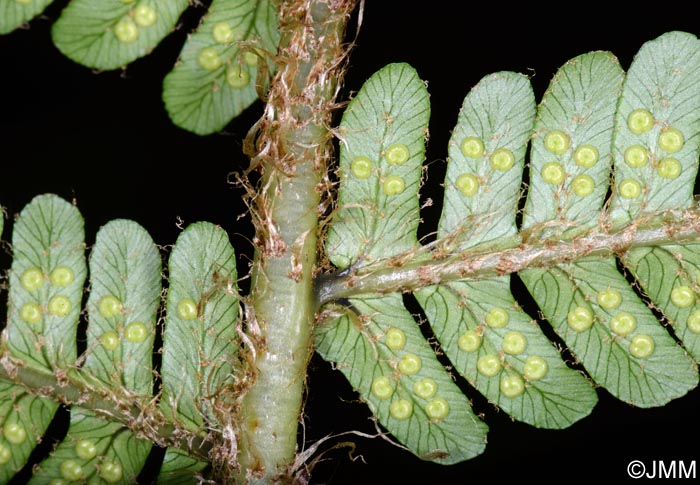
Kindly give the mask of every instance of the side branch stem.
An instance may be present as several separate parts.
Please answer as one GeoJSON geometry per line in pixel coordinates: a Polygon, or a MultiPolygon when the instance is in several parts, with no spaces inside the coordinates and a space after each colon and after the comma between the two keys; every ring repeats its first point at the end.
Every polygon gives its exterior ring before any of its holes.
{"type": "Polygon", "coordinates": [[[451,281],[479,279],[483,277],[515,273],[528,268],[545,268],[574,261],[584,257],[620,255],[633,248],[674,244],[700,240],[700,209],[694,208],[680,211],[672,211],[641,218],[620,229],[611,232],[601,229],[589,232],[567,241],[549,240],[530,240],[524,242],[516,236],[508,246],[503,248],[503,241],[499,242],[501,249],[495,250],[484,246],[466,250],[440,258],[436,257],[440,252],[430,250],[439,246],[439,242],[425,249],[425,254],[399,255],[388,261],[381,261],[336,275],[324,275],[317,280],[318,307],[336,299],[348,298],[365,293],[386,293],[398,291],[413,291],[423,287],[451,281]]]}
{"type": "Polygon", "coordinates": [[[78,371],[65,371],[59,376],[50,372],[26,367],[6,354],[0,356],[0,380],[12,382],[29,394],[43,397],[68,405],[75,405],[93,412],[97,415],[111,421],[119,423],[136,434],[149,440],[162,447],[177,447],[191,455],[207,461],[212,450],[212,443],[221,441],[220,437],[210,435],[216,431],[200,434],[183,428],[168,420],[159,410],[153,397],[130,395],[125,388],[115,389],[78,371]]]}

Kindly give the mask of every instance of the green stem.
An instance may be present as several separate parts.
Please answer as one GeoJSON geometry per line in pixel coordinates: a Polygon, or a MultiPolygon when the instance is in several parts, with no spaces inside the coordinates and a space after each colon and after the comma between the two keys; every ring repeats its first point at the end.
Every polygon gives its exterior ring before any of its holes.
{"type": "Polygon", "coordinates": [[[251,343],[249,357],[251,383],[239,407],[239,481],[266,483],[277,480],[286,481],[293,472],[306,369],[312,349],[311,330],[315,310],[312,278],[316,263],[321,192],[328,186],[326,166],[332,150],[330,128],[337,88],[343,73],[343,62],[346,52],[343,42],[346,25],[356,0],[291,0],[283,2],[280,11],[281,40],[277,60],[278,71],[272,81],[264,116],[258,126],[253,166],[259,167],[261,177],[253,196],[252,210],[257,232],[251,296],[247,309],[247,334],[251,343]]]}
{"type": "Polygon", "coordinates": [[[325,275],[317,282],[319,306],[340,298],[346,298],[365,293],[385,293],[399,291],[410,291],[440,283],[514,273],[529,268],[550,267],[589,256],[604,256],[620,255],[632,248],[696,241],[700,238],[700,210],[692,208],[641,217],[624,227],[611,232],[602,227],[566,241],[538,240],[532,238],[524,242],[519,235],[510,241],[499,241],[499,248],[495,250],[492,245],[477,247],[438,258],[432,255],[440,254],[440,241],[417,252],[402,255],[338,275],[325,275]]]}
{"type": "Polygon", "coordinates": [[[149,440],[162,447],[176,447],[203,460],[208,460],[213,442],[221,442],[220,436],[213,436],[213,432],[208,436],[189,431],[170,422],[153,403],[153,397],[130,394],[125,388],[111,387],[83,372],[72,370],[53,373],[48,370],[41,370],[19,363],[8,354],[0,354],[0,380],[12,382],[30,394],[43,397],[68,405],[76,405],[110,421],[118,422],[136,434],[149,440]]]}

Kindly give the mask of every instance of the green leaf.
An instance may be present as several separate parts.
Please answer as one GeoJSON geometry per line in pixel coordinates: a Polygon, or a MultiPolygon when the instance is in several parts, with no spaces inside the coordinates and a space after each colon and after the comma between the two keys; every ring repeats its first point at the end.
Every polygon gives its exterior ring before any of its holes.
{"type": "Polygon", "coordinates": [[[429,320],[442,349],[460,374],[487,398],[515,419],[543,428],[564,428],[590,414],[597,401],[595,390],[582,374],[568,367],[559,352],[544,334],[535,321],[519,308],[510,291],[508,277],[481,281],[452,283],[417,291],[416,296],[429,320]]]}
{"type": "Polygon", "coordinates": [[[227,395],[224,388],[230,384],[238,347],[238,339],[236,330],[238,315],[238,299],[234,251],[224,230],[210,223],[200,222],[189,226],[178,238],[169,259],[169,287],[166,305],[166,320],[163,338],[163,355],[161,372],[163,387],[161,405],[166,413],[181,421],[184,426],[196,429],[208,420],[217,421],[213,411],[217,399],[225,399],[227,395]]]}
{"type": "Polygon", "coordinates": [[[256,79],[257,75],[263,75],[273,68],[265,53],[275,54],[279,38],[276,1],[271,0],[214,0],[200,25],[188,38],[182,50],[177,64],[163,81],[163,99],[167,110],[173,122],[180,127],[201,135],[205,135],[218,131],[257,99],[256,83],[264,83],[265,79],[256,79]],[[266,69],[260,69],[264,62],[266,69]]]}
{"type": "MultiPolygon", "coordinates": [[[[542,427],[565,427],[589,413],[596,402],[596,395],[584,377],[566,366],[557,351],[541,331],[517,305],[510,291],[510,277],[503,277],[475,282],[461,282],[426,288],[415,293],[443,350],[458,371],[477,389],[514,418],[542,427]],[[523,343],[523,348],[510,349],[523,343]]],[[[445,197],[438,233],[439,237],[459,250],[489,242],[490,247],[516,234],[515,220],[527,143],[531,135],[535,114],[535,101],[529,79],[516,73],[501,72],[485,77],[473,88],[465,99],[449,144],[449,160],[446,174],[445,197]]]]}
{"type": "Polygon", "coordinates": [[[643,290],[654,303],[656,307],[662,311],[666,321],[671,325],[674,333],[683,343],[685,348],[696,361],[700,361],[700,305],[698,301],[698,286],[700,279],[700,244],[672,244],[657,247],[633,249],[622,256],[622,263],[633,273],[643,290]]]}
{"type": "Polygon", "coordinates": [[[175,448],[167,448],[160,470],[157,483],[160,485],[196,485],[202,483],[202,477],[206,478],[206,473],[207,463],[198,460],[175,448]]]}
{"type": "Polygon", "coordinates": [[[611,162],[610,156],[615,109],[624,77],[624,73],[615,57],[607,52],[594,52],[579,56],[569,61],[557,72],[538,107],[538,114],[531,146],[530,178],[522,226],[532,232],[543,231],[540,236],[553,237],[557,234],[573,234],[597,224],[608,187],[611,162]]]}
{"type": "MultiPolygon", "coordinates": [[[[26,365],[51,370],[66,368],[76,363],[76,335],[85,275],[83,220],[77,209],[66,201],[54,195],[42,195],[34,198],[21,212],[13,227],[12,240],[14,258],[9,276],[8,324],[3,335],[3,346],[26,365]],[[71,278],[58,281],[51,277],[67,268],[70,269],[71,278]]],[[[4,483],[24,465],[32,451],[50,423],[58,407],[57,403],[29,394],[23,387],[0,380],[0,420],[3,430],[0,445],[0,461],[8,460],[6,465],[0,467],[0,482],[4,483]]]]}
{"type": "Polygon", "coordinates": [[[9,33],[21,26],[24,23],[29,21],[41,13],[54,0],[0,0],[0,35],[9,33]]]}
{"type": "Polygon", "coordinates": [[[345,110],[339,129],[340,151],[338,209],[333,219],[325,244],[327,255],[336,266],[345,268],[353,264],[366,264],[378,259],[385,259],[415,247],[417,243],[416,234],[419,218],[418,191],[420,184],[430,110],[429,97],[426,87],[413,68],[406,64],[390,64],[377,72],[367,81],[345,110]]]}
{"type": "Polygon", "coordinates": [[[611,204],[611,217],[614,225],[630,222],[641,213],[689,207],[692,202],[700,144],[700,41],[689,33],[669,32],[643,45],[634,59],[626,78],[616,117],[614,150],[615,173],[614,191],[611,204]]]}
{"type": "Polygon", "coordinates": [[[659,322],[650,309],[637,295],[617,268],[613,258],[597,259],[588,257],[550,270],[530,269],[520,275],[554,329],[583,365],[594,381],[619,399],[639,407],[659,406],[685,394],[698,384],[697,366],[659,322]]]}
{"type": "MultiPolygon", "coordinates": [[[[692,362],[663,327],[616,267],[614,258],[583,257],[575,262],[548,269],[529,269],[519,274],[556,332],[564,341],[596,383],[620,399],[641,407],[658,406],[684,394],[697,384],[697,374],[692,362]]],[[[609,162],[616,102],[623,75],[615,60],[608,53],[592,53],[575,59],[563,66],[553,80],[538,108],[536,135],[532,142],[531,173],[523,226],[540,237],[569,237],[598,225],[608,184],[609,162]],[[596,147],[595,163],[586,163],[580,152],[582,146],[596,147]],[[576,183],[581,177],[588,177],[588,185],[576,183]]]]}
{"type": "Polygon", "coordinates": [[[67,368],[75,364],[77,355],[76,335],[86,274],[83,219],[78,210],[74,206],[57,196],[49,194],[35,197],[21,212],[14,225],[12,238],[13,260],[9,278],[9,294],[7,336],[7,348],[27,365],[42,369],[67,368]],[[56,274],[64,275],[57,279],[56,274]]]}
{"type": "Polygon", "coordinates": [[[98,231],[95,244],[90,257],[90,291],[87,303],[89,322],[87,333],[87,354],[83,370],[109,384],[122,386],[143,396],[149,396],[153,391],[152,357],[156,326],[157,311],[160,303],[161,287],[161,265],[159,252],[148,233],[136,222],[125,220],[112,220],[98,231]]]}
{"type": "MultiPolygon", "coordinates": [[[[331,224],[326,242],[326,252],[333,263],[342,268],[352,265],[364,265],[418,247],[416,232],[419,219],[418,193],[429,118],[429,100],[425,85],[411,67],[405,64],[391,64],[374,74],[364,85],[345,111],[340,127],[339,207],[331,224]]],[[[350,300],[347,314],[317,328],[315,336],[316,349],[325,359],[334,361],[366,402],[379,421],[404,445],[421,458],[446,464],[459,462],[481,453],[485,445],[486,426],[475,417],[467,400],[439,361],[398,294],[382,297],[367,296],[350,300]]]]}
{"type": "Polygon", "coordinates": [[[115,483],[130,484],[137,483],[136,478],[143,467],[152,443],[146,440],[139,439],[131,432],[118,423],[111,423],[101,418],[97,418],[92,412],[74,406],[71,411],[70,432],[54,452],[35,469],[29,485],[47,484],[53,479],[86,483],[93,479],[97,483],[115,483]]]}
{"type": "Polygon", "coordinates": [[[0,435],[0,483],[9,483],[10,479],[24,466],[29,457],[48,427],[58,407],[58,403],[29,394],[24,387],[0,380],[0,427],[4,431],[0,435]]]}
{"type": "MultiPolygon", "coordinates": [[[[454,366],[476,389],[514,418],[541,427],[565,427],[590,413],[597,400],[594,390],[582,375],[566,366],[558,352],[530,317],[519,308],[510,290],[510,277],[505,276],[480,281],[448,283],[423,289],[415,293],[443,350],[454,366]]],[[[449,144],[449,156],[445,187],[445,199],[437,237],[459,250],[486,243],[492,248],[510,239],[516,232],[515,220],[527,143],[531,136],[535,114],[535,100],[529,80],[516,73],[502,72],[485,77],[467,94],[449,144]]]]}
{"type": "Polygon", "coordinates": [[[385,296],[369,296],[351,299],[345,315],[316,328],[315,335],[316,349],[325,359],[333,361],[368,405],[381,424],[412,452],[422,458],[444,464],[451,464],[471,458],[481,453],[485,447],[487,428],[474,414],[466,397],[455,384],[426,341],[411,314],[405,309],[400,295],[395,293],[385,296]]]}
{"type": "Polygon", "coordinates": [[[466,96],[448,146],[448,164],[445,179],[445,193],[442,213],[438,228],[438,238],[447,241],[456,250],[475,246],[486,241],[492,244],[516,233],[515,215],[520,194],[525,155],[528,141],[531,135],[535,113],[535,100],[530,82],[525,76],[510,72],[498,72],[485,77],[466,96]]]}
{"type": "MultiPolygon", "coordinates": [[[[126,388],[134,393],[134,399],[143,398],[147,404],[153,391],[152,356],[157,312],[161,294],[160,255],[152,240],[145,230],[135,222],[126,220],[115,220],[108,223],[98,231],[95,244],[90,257],[90,292],[87,304],[89,318],[86,359],[81,371],[112,385],[126,388]]],[[[86,478],[105,474],[105,481],[111,482],[108,478],[119,476],[123,483],[133,483],[148,456],[151,446],[150,442],[138,439],[119,423],[112,423],[78,407],[72,407],[71,422],[66,436],[49,458],[43,461],[33,480],[37,484],[52,478],[65,478],[65,464],[70,460],[82,470],[82,476],[86,478]]]]}
{"type": "MultiPolygon", "coordinates": [[[[618,188],[624,179],[634,177],[644,184],[645,189],[639,201],[623,199],[617,192],[612,214],[625,220],[640,211],[652,211],[670,208],[681,209],[693,206],[693,188],[697,172],[700,140],[700,41],[690,34],[671,32],[642,46],[630,69],[617,118],[616,137],[616,167],[618,188]],[[653,124],[647,131],[633,132],[629,125],[630,113],[636,109],[646,109],[653,118],[653,124]],[[644,167],[631,167],[625,162],[624,151],[631,145],[640,145],[648,152],[649,161],[644,167]],[[677,151],[662,136],[675,131],[681,133],[684,141],[677,151]],[[664,162],[670,158],[677,161],[680,173],[664,171],[664,162]]],[[[649,248],[633,249],[622,255],[622,262],[633,274],[645,292],[673,327],[673,331],[696,360],[700,360],[700,307],[697,296],[700,261],[700,244],[672,244],[649,248]]]]}
{"type": "Polygon", "coordinates": [[[138,2],[79,0],[72,0],[65,8],[59,18],[52,27],[52,38],[57,48],[66,56],[78,63],[91,68],[103,70],[110,70],[122,67],[137,59],[150,53],[164,37],[174,30],[179,17],[189,4],[188,0],[142,0],[138,2]]]}

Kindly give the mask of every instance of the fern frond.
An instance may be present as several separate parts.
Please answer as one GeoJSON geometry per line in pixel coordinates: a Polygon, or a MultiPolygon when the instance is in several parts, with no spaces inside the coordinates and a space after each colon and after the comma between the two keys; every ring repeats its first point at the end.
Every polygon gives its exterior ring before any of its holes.
{"type": "MultiPolygon", "coordinates": [[[[221,427],[232,418],[224,415],[232,410],[235,397],[232,393],[236,372],[236,355],[238,348],[238,294],[234,251],[224,230],[209,223],[200,222],[188,226],[179,237],[169,260],[169,286],[166,305],[166,319],[163,340],[164,351],[161,371],[163,390],[160,406],[165,414],[184,428],[203,433],[213,430],[221,431],[221,427]]],[[[192,479],[192,471],[204,469],[207,463],[187,457],[178,449],[167,449],[160,480],[180,477],[184,480],[192,479]]]]}
{"type": "MultiPolygon", "coordinates": [[[[215,133],[240,114],[266,91],[270,73],[274,71],[274,58],[279,40],[278,17],[279,2],[275,0],[214,0],[209,6],[199,25],[188,35],[175,65],[163,80],[162,98],[173,124],[199,135],[215,133]]],[[[162,41],[178,28],[178,22],[191,4],[186,0],[161,1],[157,0],[98,2],[91,0],[71,0],[53,25],[51,32],[53,42],[64,55],[77,63],[96,70],[113,70],[123,68],[135,61],[151,54],[162,41]]],[[[0,35],[11,32],[43,11],[52,0],[0,0],[0,35]]]]}
{"type": "Polygon", "coordinates": [[[183,47],[176,65],[163,80],[163,99],[167,110],[175,125],[201,135],[210,134],[220,130],[236,116],[258,99],[258,92],[264,92],[267,80],[265,76],[274,69],[269,60],[276,52],[279,35],[277,24],[276,3],[270,0],[214,0],[199,26],[189,37],[183,47]]]}
{"type": "MultiPolygon", "coordinates": [[[[635,215],[638,210],[654,211],[672,207],[693,207],[693,188],[698,168],[698,155],[700,151],[700,56],[697,39],[693,35],[675,33],[663,36],[641,50],[628,74],[620,107],[617,114],[615,143],[616,151],[616,185],[619,189],[614,197],[613,212],[625,220],[635,215]],[[633,178],[641,182],[644,187],[640,202],[633,207],[621,195],[622,183],[633,178]],[[630,167],[628,163],[622,163],[630,146],[641,146],[648,155],[648,163],[641,167],[630,167]],[[631,129],[632,113],[638,110],[646,110],[652,115],[653,123],[649,130],[631,129]],[[651,69],[660,62],[663,68],[651,69]],[[654,75],[652,84],[647,78],[654,75]]],[[[696,361],[700,361],[700,312],[697,299],[700,262],[698,252],[700,244],[664,244],[654,247],[633,249],[621,255],[621,260],[647,295],[661,311],[676,336],[696,361]]]]}
{"type": "Polygon", "coordinates": [[[117,1],[113,2],[95,2],[91,0],[72,0],[64,9],[52,29],[53,42],[60,51],[75,62],[94,69],[109,70],[120,68],[149,53],[169,34],[173,31],[180,16],[189,5],[188,0],[171,0],[167,2],[161,2],[154,0],[144,0],[137,3],[117,1]]]}
{"type": "Polygon", "coordinates": [[[38,15],[48,7],[54,0],[0,0],[0,35],[6,34],[15,30],[38,15]]]}
{"type": "Polygon", "coordinates": [[[406,64],[394,64],[385,67],[370,78],[346,109],[339,130],[341,140],[340,149],[339,175],[342,180],[338,203],[339,207],[325,242],[326,254],[337,267],[346,268],[354,264],[362,265],[378,259],[384,259],[416,247],[419,216],[418,192],[421,178],[421,164],[424,157],[430,111],[428,92],[414,69],[406,64]]]}
{"type": "MultiPolygon", "coordinates": [[[[66,201],[50,195],[36,196],[23,210],[14,225],[12,236],[13,259],[9,279],[8,318],[2,337],[3,357],[19,360],[23,366],[51,373],[75,367],[77,356],[76,335],[83,291],[83,285],[87,272],[85,261],[83,220],[77,209],[66,201]]],[[[0,467],[0,481],[5,482],[23,467],[53,418],[58,406],[58,402],[27,392],[26,388],[8,381],[0,381],[0,421],[3,431],[0,441],[0,453],[4,466],[0,467]]]]}
{"type": "MultiPolygon", "coordinates": [[[[152,399],[153,383],[152,356],[156,330],[156,313],[160,302],[161,284],[160,256],[154,243],[144,229],[132,221],[114,220],[99,229],[89,262],[90,290],[87,305],[89,323],[87,330],[87,348],[81,371],[101,380],[108,386],[127,390],[135,401],[140,400],[145,407],[152,399]]],[[[140,439],[120,423],[111,422],[75,405],[71,410],[70,425],[66,436],[49,457],[35,469],[31,483],[45,483],[53,479],[67,479],[71,476],[83,479],[102,479],[109,482],[134,483],[148,456],[152,443],[145,439],[140,439]]]]}
{"type": "Polygon", "coordinates": [[[101,480],[111,483],[135,483],[154,444],[167,448],[161,479],[189,483],[208,474],[208,450],[222,439],[222,416],[230,414],[235,397],[231,391],[237,368],[238,295],[234,252],[223,229],[205,222],[190,225],[177,240],[170,256],[168,297],[162,350],[157,346],[157,317],[161,304],[162,282],[160,253],[146,231],[134,221],[113,220],[100,229],[90,253],[87,307],[86,349],[78,350],[80,317],[86,275],[83,220],[76,207],[53,194],[38,196],[22,210],[12,230],[13,263],[9,276],[8,324],[3,332],[0,378],[0,474],[0,482],[5,483],[23,467],[50,424],[60,402],[71,407],[68,434],[57,442],[49,457],[35,465],[31,483],[47,483],[52,480],[101,480]],[[163,353],[159,375],[162,391],[154,386],[153,355],[163,353]]]}
{"type": "MultiPolygon", "coordinates": [[[[362,306],[369,294],[413,291],[448,362],[467,382],[513,418],[540,427],[565,428],[590,413],[597,401],[594,386],[602,387],[621,400],[640,407],[660,406],[687,393],[698,384],[697,363],[676,340],[677,336],[697,359],[700,310],[696,310],[698,281],[697,239],[700,233],[692,197],[698,162],[700,41],[690,34],[673,31],[643,45],[626,75],[611,52],[593,52],[571,59],[556,73],[536,110],[528,79],[512,72],[487,75],[467,96],[450,141],[442,214],[435,243],[421,247],[415,239],[416,215],[382,210],[385,198],[377,188],[377,177],[387,177],[380,153],[370,152],[360,164],[363,147],[383,139],[377,133],[381,111],[362,113],[364,126],[352,106],[379,106],[390,97],[389,90],[360,90],[342,121],[339,205],[330,227],[325,251],[342,272],[326,276],[319,286],[320,302],[344,305],[343,316],[325,321],[316,331],[320,352],[338,365],[379,418],[383,412],[369,384],[373,372],[360,370],[389,366],[400,377],[401,356],[366,350],[360,356],[341,350],[352,331],[353,348],[382,349],[389,344],[392,323],[379,318],[389,309],[377,300],[370,312],[362,306]],[[516,271],[539,308],[520,308],[525,296],[514,293],[508,278],[516,271]],[[573,365],[560,355],[561,341],[577,361],[573,365]],[[366,228],[387,228],[380,239],[366,228]],[[403,225],[391,223],[394,214],[400,215],[403,225]],[[550,342],[549,325],[559,343],[550,342]],[[523,163],[528,145],[528,164],[523,163]]],[[[438,432],[440,423],[414,410],[415,418],[426,430],[438,432]]],[[[390,416],[379,421],[420,457],[425,455],[396,432],[390,416]]],[[[402,118],[385,116],[381,134],[402,118]]],[[[441,460],[461,450],[445,448],[441,460]]],[[[373,76],[366,85],[378,84],[373,76]]]]}

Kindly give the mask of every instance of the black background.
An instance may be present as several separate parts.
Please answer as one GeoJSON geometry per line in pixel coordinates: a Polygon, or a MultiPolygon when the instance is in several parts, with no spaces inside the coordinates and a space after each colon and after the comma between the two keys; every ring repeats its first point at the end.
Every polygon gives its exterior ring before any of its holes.
{"type": "MultiPolygon", "coordinates": [[[[50,27],[67,1],[58,1],[26,28],[0,38],[0,203],[11,218],[35,195],[49,191],[75,201],[85,218],[88,245],[101,225],[115,218],[130,218],[142,224],[160,245],[172,244],[183,226],[203,219],[225,227],[238,253],[240,274],[247,272],[252,235],[238,189],[228,183],[229,173],[246,167],[240,142],[262,107],[256,104],[219,134],[201,137],[176,128],[169,120],[160,97],[161,81],[173,64],[187,32],[206,8],[194,7],[182,18],[182,26],[145,59],[138,60],[122,71],[95,73],[63,57],[50,42],[50,27]]],[[[394,0],[367,1],[342,96],[357,91],[368,76],[389,62],[410,62],[427,82],[433,104],[427,160],[430,167],[428,183],[438,184],[444,171],[447,142],[465,94],[481,77],[497,70],[512,70],[530,75],[539,100],[557,68],[572,57],[593,50],[612,50],[626,70],[640,45],[669,30],[683,30],[700,35],[698,20],[675,5],[657,5],[647,12],[612,12],[609,5],[561,3],[514,7],[492,1],[478,8],[462,2],[434,1],[424,5],[394,0]]],[[[700,390],[660,408],[643,410],[626,405],[599,389],[600,402],[591,415],[564,431],[541,430],[515,422],[474,395],[474,404],[491,428],[486,453],[470,461],[447,467],[424,462],[382,440],[346,435],[324,443],[323,450],[342,440],[355,442],[354,462],[344,448],[329,451],[315,469],[312,483],[481,483],[485,480],[535,479],[545,483],[582,482],[606,478],[625,481],[627,462],[636,458],[650,465],[653,460],[699,460],[698,445],[700,390]]],[[[312,360],[304,431],[307,445],[326,435],[351,430],[375,433],[367,408],[360,403],[343,377],[318,358],[312,360]]],[[[423,234],[429,233],[439,215],[439,201],[425,212],[423,234]]],[[[3,256],[3,268],[9,267],[9,257],[3,256]]]]}

